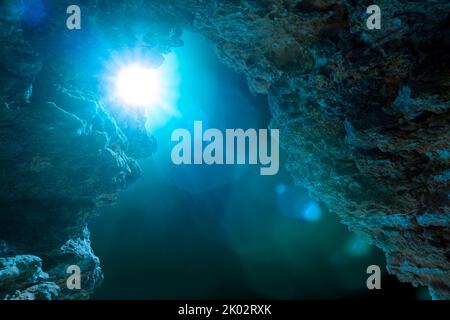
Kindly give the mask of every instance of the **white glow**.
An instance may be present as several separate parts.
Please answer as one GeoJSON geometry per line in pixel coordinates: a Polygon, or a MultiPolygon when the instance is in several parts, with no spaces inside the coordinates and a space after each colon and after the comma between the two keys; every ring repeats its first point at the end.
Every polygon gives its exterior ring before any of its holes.
{"type": "Polygon", "coordinates": [[[162,89],[161,86],[162,79],[160,79],[158,70],[149,68],[138,64],[135,64],[123,67],[118,74],[115,81],[115,88],[117,97],[124,103],[130,106],[146,108],[151,106],[159,101],[162,89]]]}
{"type": "Polygon", "coordinates": [[[171,53],[163,56],[163,62],[156,59],[151,55],[146,54],[137,49],[135,50],[114,53],[105,64],[105,72],[103,77],[104,103],[117,111],[124,117],[129,117],[138,119],[144,117],[147,130],[151,132],[163,127],[174,117],[179,117],[178,104],[180,77],[178,67],[178,60],[175,54],[171,53]]]}

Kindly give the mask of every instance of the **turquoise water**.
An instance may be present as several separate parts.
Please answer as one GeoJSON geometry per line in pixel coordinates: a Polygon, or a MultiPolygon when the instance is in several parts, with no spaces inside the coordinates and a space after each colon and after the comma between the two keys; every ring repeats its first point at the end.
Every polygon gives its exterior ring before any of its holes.
{"type": "MultiPolygon", "coordinates": [[[[142,163],[143,177],[122,194],[116,206],[103,209],[102,214],[91,223],[92,247],[101,260],[106,279],[94,295],[93,299],[118,298],[132,299],[200,298],[331,298],[367,295],[365,268],[371,264],[385,265],[383,253],[348,232],[336,216],[308,197],[306,190],[293,186],[291,178],[283,168],[284,153],[281,154],[280,173],[275,176],[260,176],[258,166],[174,166],[170,160],[170,134],[174,129],[182,127],[192,129],[193,120],[202,120],[208,127],[225,128],[266,128],[270,120],[269,108],[264,96],[252,96],[248,89],[245,77],[224,66],[216,57],[213,49],[202,37],[188,33],[184,38],[185,46],[175,50],[178,95],[175,102],[180,114],[167,120],[164,126],[153,132],[158,141],[158,151],[149,159],[142,163]]],[[[400,291],[408,295],[413,294],[413,290],[391,285],[388,277],[387,286],[394,294],[400,291]]]]}

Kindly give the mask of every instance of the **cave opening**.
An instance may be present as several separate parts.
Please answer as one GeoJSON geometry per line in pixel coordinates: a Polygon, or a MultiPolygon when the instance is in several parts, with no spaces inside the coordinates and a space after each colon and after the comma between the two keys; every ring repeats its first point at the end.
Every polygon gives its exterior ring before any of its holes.
{"type": "Polygon", "coordinates": [[[196,120],[200,119],[210,127],[221,128],[267,128],[271,118],[266,97],[251,94],[244,76],[224,66],[217,57],[212,45],[199,34],[187,32],[183,37],[185,45],[174,50],[168,57],[173,74],[178,74],[176,108],[180,115],[166,119],[165,124],[151,131],[158,142],[157,151],[147,160],[142,162],[143,176],[119,197],[117,205],[105,208],[90,224],[92,247],[102,262],[105,280],[91,298],[98,299],[113,298],[219,298],[326,298],[342,296],[343,290],[348,297],[365,291],[364,265],[376,262],[384,265],[384,257],[380,252],[370,247],[364,240],[350,234],[334,215],[308,196],[307,191],[293,185],[292,179],[282,166],[286,155],[282,151],[278,176],[261,177],[257,168],[249,166],[175,166],[170,160],[170,135],[173,129],[190,126],[196,120]],[[349,273],[356,275],[350,279],[345,275],[349,273]]]}

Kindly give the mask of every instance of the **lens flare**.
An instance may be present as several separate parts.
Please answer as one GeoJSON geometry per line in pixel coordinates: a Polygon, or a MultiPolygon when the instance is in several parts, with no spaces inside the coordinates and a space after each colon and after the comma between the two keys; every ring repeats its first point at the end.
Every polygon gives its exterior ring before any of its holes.
{"type": "Polygon", "coordinates": [[[315,222],[319,220],[320,220],[322,213],[319,204],[314,201],[310,201],[306,206],[303,211],[301,211],[300,215],[303,220],[310,222],[315,222]]]}

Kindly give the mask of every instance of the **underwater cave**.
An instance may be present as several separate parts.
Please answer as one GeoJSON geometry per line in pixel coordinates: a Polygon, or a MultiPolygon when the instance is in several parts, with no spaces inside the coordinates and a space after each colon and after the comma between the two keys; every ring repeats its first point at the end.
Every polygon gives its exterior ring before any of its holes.
{"type": "MultiPolygon", "coordinates": [[[[365,28],[366,3],[349,1],[145,1],[78,1],[82,19],[79,31],[66,28],[68,1],[36,0],[5,0],[0,5],[0,77],[1,210],[0,217],[0,299],[314,299],[369,298],[448,299],[450,291],[449,232],[450,67],[447,59],[450,46],[450,6],[445,0],[426,4],[382,0],[384,29],[373,32],[365,28]],[[279,130],[279,169],[274,175],[260,175],[261,144],[248,147],[255,152],[235,163],[176,165],[171,158],[174,129],[190,129],[197,120],[221,133],[231,128],[279,130]],[[382,266],[382,290],[367,290],[367,269],[371,265],[382,266]],[[74,290],[67,286],[68,266],[79,266],[82,288],[74,290]]],[[[198,140],[193,134],[192,152],[196,151],[198,140]]],[[[275,146],[273,139],[267,152],[273,155],[275,146]]],[[[230,148],[239,157],[239,146],[230,148]]]]}

